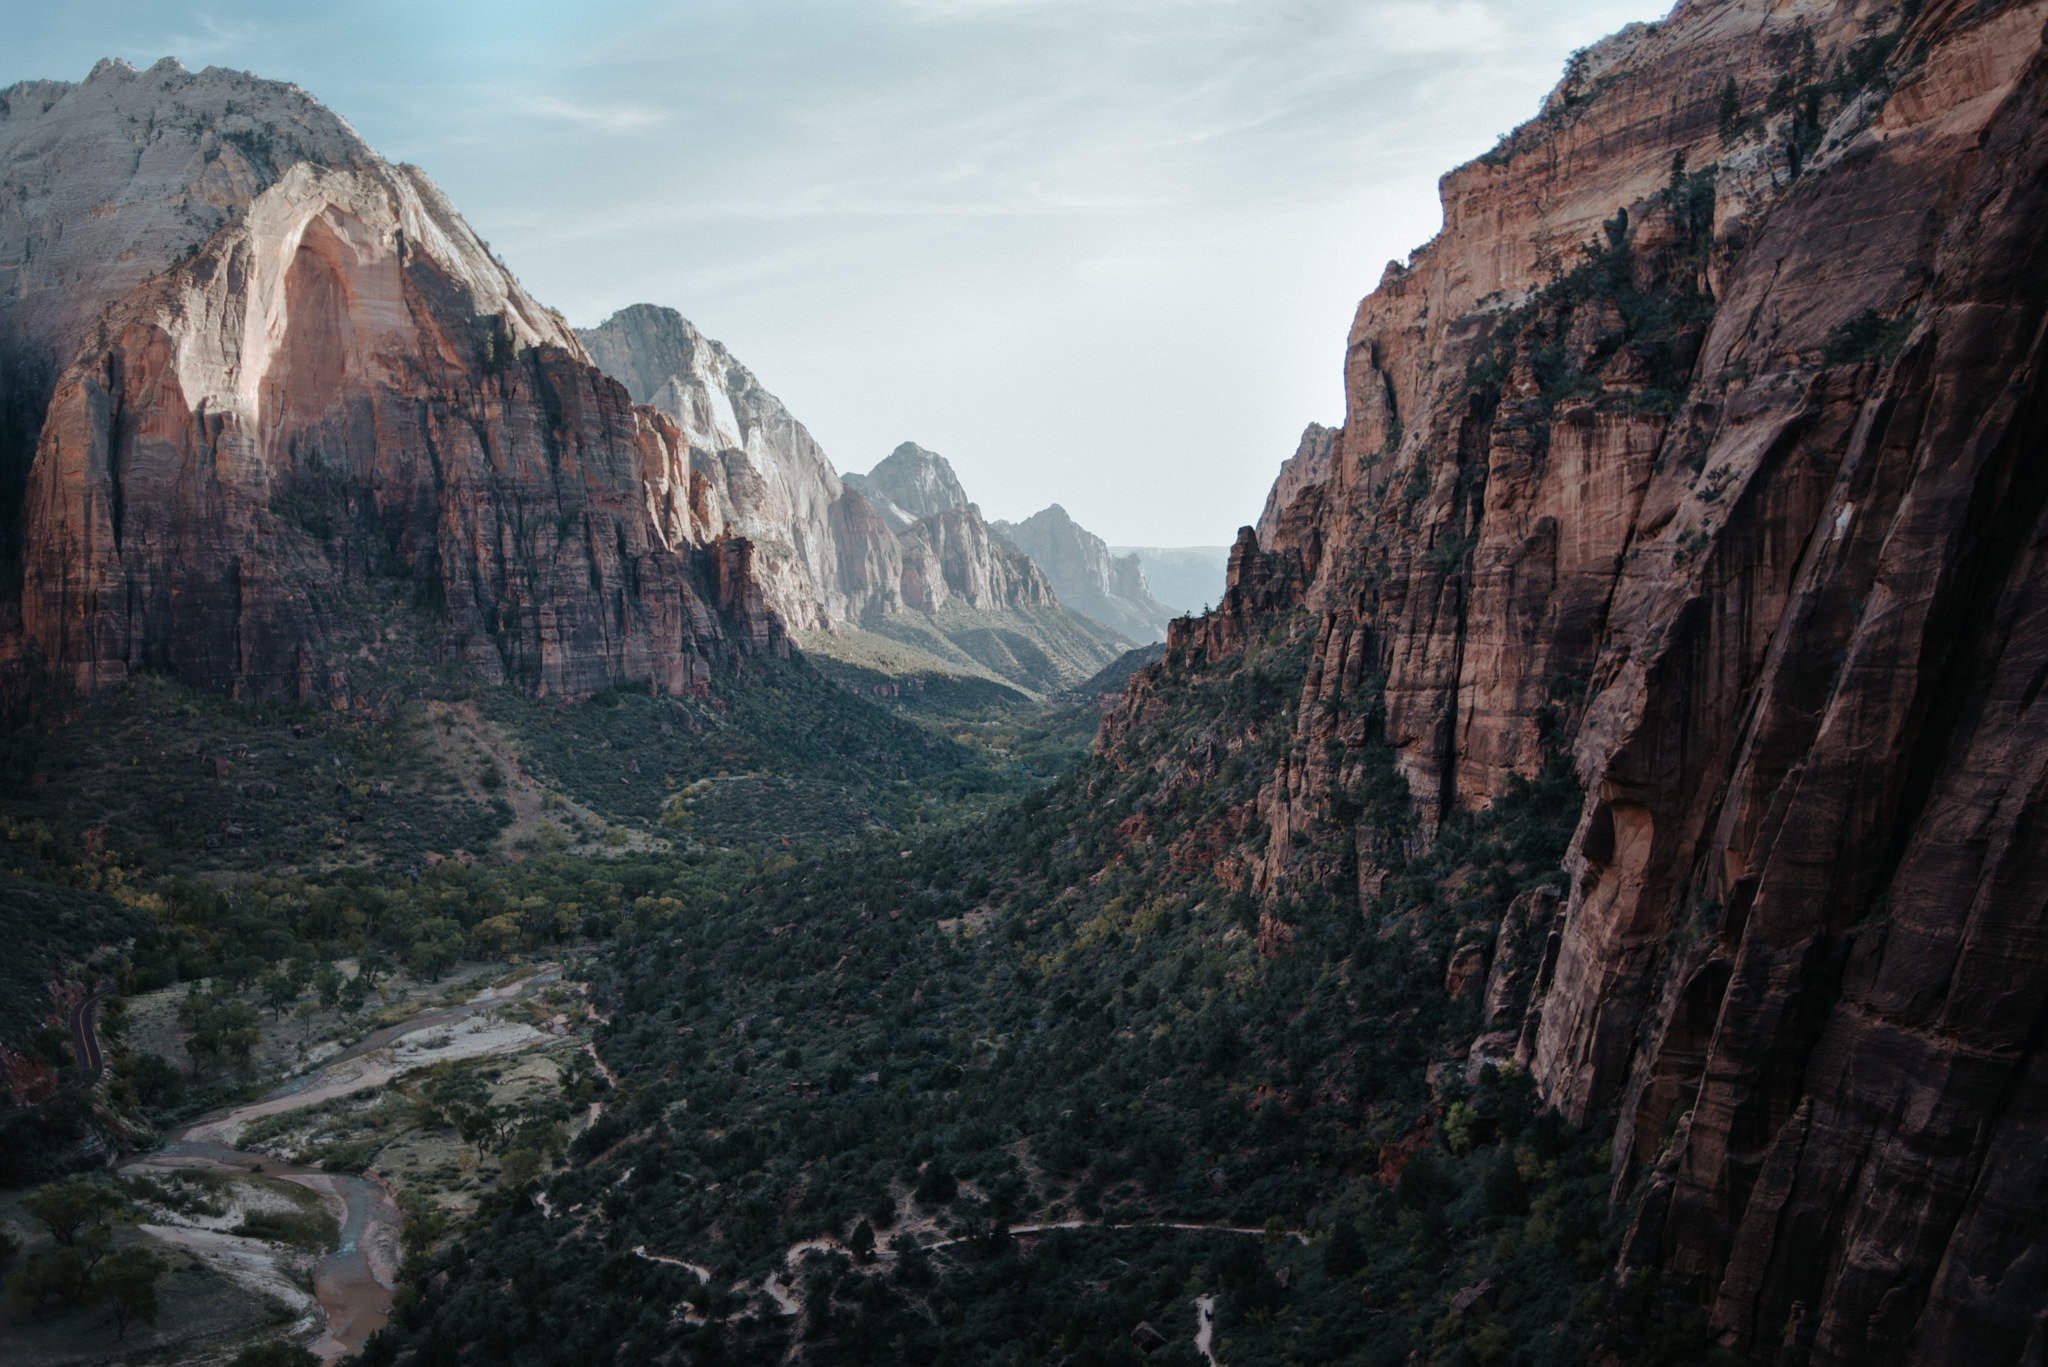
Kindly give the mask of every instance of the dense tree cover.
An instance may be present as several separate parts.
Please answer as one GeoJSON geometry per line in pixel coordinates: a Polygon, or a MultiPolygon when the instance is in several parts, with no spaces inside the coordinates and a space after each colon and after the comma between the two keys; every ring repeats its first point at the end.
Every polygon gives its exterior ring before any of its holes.
{"type": "MultiPolygon", "coordinates": [[[[56,1248],[43,1252],[31,1252],[7,1283],[8,1309],[17,1317],[38,1317],[53,1308],[105,1305],[121,1338],[132,1319],[154,1324],[157,1308],[156,1283],[166,1270],[163,1260],[147,1249],[133,1244],[116,1248],[109,1218],[127,1205],[118,1189],[98,1181],[74,1181],[47,1186],[22,1201],[23,1210],[43,1226],[56,1248]]],[[[10,1243],[2,1268],[15,1251],[10,1243]]]]}
{"type": "MultiPolygon", "coordinates": [[[[0,1040],[56,1067],[72,1063],[69,1052],[63,1048],[69,1033],[60,1029],[43,1033],[51,1006],[46,986],[68,963],[90,961],[101,947],[119,943],[149,925],[147,913],[102,894],[0,875],[0,944],[7,946],[0,958],[0,1040]]],[[[8,829],[0,824],[0,858],[4,858],[8,829]]]]}
{"type": "MultiPolygon", "coordinates": [[[[645,855],[622,855],[627,830],[698,848],[745,843],[767,861],[792,843],[844,840],[864,828],[914,834],[1043,783],[1043,774],[834,687],[804,661],[754,660],[699,699],[666,699],[626,690],[571,707],[505,690],[455,690],[387,712],[242,705],[148,676],[75,711],[12,719],[0,733],[0,815],[0,928],[17,951],[0,961],[0,1042],[61,1072],[69,1066],[68,1031],[53,1019],[47,984],[113,974],[125,994],[203,981],[179,1012],[195,1074],[114,1041],[111,1107],[163,1122],[218,1104],[248,1085],[259,1016],[311,1018],[311,1003],[356,1016],[377,1004],[371,989],[392,965],[431,981],[461,958],[552,952],[565,943],[604,937],[669,875],[645,855]],[[518,748],[519,765],[551,785],[541,834],[493,852],[511,813],[508,772],[479,741],[489,733],[518,748]],[[612,857],[575,859],[562,851],[576,842],[612,857]],[[335,964],[356,957],[366,971],[349,975],[335,964]]],[[[77,1165],[87,1131],[108,1128],[92,1099],[70,1092],[0,1120],[0,1182],[40,1181],[77,1165]]],[[[1057,728],[1071,758],[1080,709],[1070,708],[1057,728]]]]}
{"type": "Polygon", "coordinates": [[[718,678],[707,698],[656,698],[632,689],[606,693],[581,706],[537,704],[509,689],[482,691],[475,698],[484,714],[514,740],[524,767],[556,788],[617,817],[655,823],[693,842],[715,845],[766,846],[841,839],[868,826],[913,827],[964,800],[1017,793],[1035,784],[1034,776],[990,766],[962,744],[832,684],[807,660],[749,659],[735,676],[718,678]]]}
{"type": "Polygon", "coordinates": [[[1444,965],[1461,934],[1498,917],[1511,897],[1556,875],[1577,795],[1560,764],[1477,815],[1451,817],[1430,843],[1408,838],[1406,806],[1387,756],[1367,756],[1361,789],[1340,795],[1341,820],[1379,822],[1396,867],[1368,906],[1312,885],[1262,906],[1187,856],[1179,836],[1243,808],[1288,738],[1308,645],[1298,622],[1275,631],[1242,666],[1204,675],[1179,662],[1171,712],[1133,735],[1117,768],[1098,760],[977,824],[917,843],[878,836],[825,857],[674,860],[621,922],[594,989],[608,1015],[597,1048],[620,1085],[539,1205],[514,1183],[436,1252],[416,1239],[394,1323],[365,1353],[370,1362],[649,1360],[676,1349],[701,1362],[780,1360],[795,1336],[807,1361],[1136,1361],[1141,1320],[1165,1337],[1164,1360],[1191,1361],[1195,1295],[1218,1295],[1218,1338],[1233,1366],[1286,1361],[1580,1362],[1596,1344],[1618,1226],[1607,1205],[1605,1149],[1538,1111],[1526,1076],[1487,1068],[1468,1086],[1456,1049],[1479,1031],[1475,1006],[1445,997],[1444,965]],[[735,1291],[774,1275],[804,1288],[801,1318],[735,1291]],[[1189,778],[1178,749],[1195,734],[1217,739],[1229,756],[1189,778]],[[820,1238],[841,1249],[789,1268],[790,1245],[820,1238]],[[711,1283],[640,1251],[706,1265],[711,1283]],[[1254,1234],[1167,1230],[1168,1222],[1250,1229],[1254,1234]]]}

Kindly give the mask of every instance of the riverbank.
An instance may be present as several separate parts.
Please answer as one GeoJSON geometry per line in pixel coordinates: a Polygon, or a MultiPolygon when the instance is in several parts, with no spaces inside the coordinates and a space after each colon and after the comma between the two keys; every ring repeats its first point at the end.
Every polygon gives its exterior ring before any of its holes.
{"type": "MultiPolygon", "coordinates": [[[[399,1263],[400,1189],[409,1182],[428,1188],[425,1196],[446,1201],[446,1185],[476,1184],[478,1162],[421,1166],[415,1159],[400,1176],[371,1166],[359,1173],[290,1160],[295,1147],[321,1147],[313,1139],[348,1148],[351,1116],[381,1124],[390,1113],[409,1117],[408,1134],[439,1128],[439,1114],[424,1114],[404,1089],[415,1074],[448,1075],[551,1045],[578,1047],[561,1006],[560,965],[544,964],[452,1003],[432,1006],[368,1034],[258,1099],[196,1118],[159,1147],[121,1163],[121,1176],[171,1184],[172,1201],[141,1200],[151,1217],[140,1230],[287,1313],[286,1336],[302,1339],[326,1363],[357,1351],[388,1318],[399,1263]],[[261,1194],[280,1184],[300,1189],[333,1219],[331,1246],[317,1253],[262,1234],[261,1194]],[[184,1201],[178,1183],[209,1174],[210,1200],[184,1201]],[[278,1126],[305,1113],[323,1133],[298,1136],[278,1126]],[[244,1140],[263,1121],[261,1141],[244,1140]]],[[[381,1152],[400,1136],[397,1132],[373,1133],[370,1142],[381,1152]]]]}

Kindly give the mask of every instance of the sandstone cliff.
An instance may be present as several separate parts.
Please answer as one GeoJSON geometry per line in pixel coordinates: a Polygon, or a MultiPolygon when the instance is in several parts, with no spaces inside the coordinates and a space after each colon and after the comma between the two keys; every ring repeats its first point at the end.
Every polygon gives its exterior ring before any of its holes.
{"type": "Polygon", "coordinates": [[[534,302],[419,170],[381,162],[345,126],[294,88],[218,72],[102,63],[80,87],[41,83],[6,92],[8,163],[62,191],[18,198],[6,243],[19,301],[5,320],[10,355],[30,358],[20,413],[36,408],[35,358],[55,360],[19,512],[20,624],[8,643],[16,678],[40,673],[90,692],[153,668],[240,696],[345,703],[392,677],[392,656],[575,696],[623,683],[692,690],[732,651],[785,649],[782,625],[758,591],[751,546],[690,506],[689,448],[677,426],[594,368],[561,318],[534,302]]]}
{"type": "MultiPolygon", "coordinates": [[[[1723,1344],[1758,1361],[1790,1351],[1824,1363],[2022,1361],[2048,1346],[2048,1227],[2043,1226],[2048,871],[2041,680],[2048,677],[2048,386],[2040,355],[2048,316],[2048,84],[2043,4],[1799,5],[1695,2],[1582,53],[1539,118],[1443,180],[1444,228],[1362,302],[1348,343],[1346,414],[1322,481],[1276,498],[1266,530],[1240,538],[1224,607],[1169,634],[1173,660],[1225,660],[1287,613],[1306,611],[1316,643],[1288,752],[1258,803],[1272,837],[1233,868],[1255,890],[1319,883],[1370,900],[1380,891],[1376,829],[1336,800],[1367,782],[1363,756],[1391,747],[1424,837],[1447,814],[1484,805],[1562,750],[1586,795],[1559,907],[1529,905],[1488,951],[1505,1050],[1573,1122],[1614,1127],[1617,1198],[1636,1203],[1622,1270],[1703,1306],[1723,1344]]],[[[1141,672],[1102,734],[1106,755],[1175,677],[1173,662],[1141,672]]]]}
{"type": "Polygon", "coordinates": [[[945,458],[906,441],[866,475],[839,475],[809,433],[729,352],[671,309],[636,304],[578,335],[593,360],[642,401],[673,419],[689,452],[690,484],[673,488],[660,514],[668,523],[729,527],[752,542],[765,594],[787,621],[804,630],[826,630],[910,609],[933,613],[953,605],[980,611],[1059,605],[1045,576],[1014,548],[994,539],[945,458]]]}
{"type": "Polygon", "coordinates": [[[808,629],[900,607],[899,572],[886,568],[888,550],[858,514],[836,510],[846,492],[838,475],[809,432],[720,343],[706,338],[676,311],[643,304],[621,310],[598,327],[576,333],[594,363],[625,385],[633,400],[653,407],[675,421],[690,452],[691,485],[674,492],[687,503],[695,499],[702,522],[731,529],[753,542],[765,593],[790,624],[808,629]]]}
{"type": "Polygon", "coordinates": [[[1329,478],[1331,454],[1338,430],[1312,422],[1304,431],[1294,454],[1285,460],[1271,488],[1255,529],[1262,544],[1273,545],[1281,516],[1304,489],[1326,482],[1329,478]]]}
{"type": "Polygon", "coordinates": [[[1138,643],[1161,641],[1171,612],[1153,598],[1137,555],[1114,557],[1102,540],[1075,523],[1059,504],[1054,504],[1019,523],[995,522],[990,529],[1029,556],[1045,573],[1064,604],[1138,643]]]}

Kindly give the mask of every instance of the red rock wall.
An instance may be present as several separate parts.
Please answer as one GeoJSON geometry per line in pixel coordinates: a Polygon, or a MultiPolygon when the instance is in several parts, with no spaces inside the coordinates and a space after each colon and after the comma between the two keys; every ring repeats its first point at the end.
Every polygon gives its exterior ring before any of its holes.
{"type": "MultiPolygon", "coordinates": [[[[1573,1122],[1614,1128],[1618,1198],[1638,1202],[1623,1268],[1701,1303],[1727,1346],[1760,1360],[1809,1342],[1816,1363],[2016,1361],[2048,1343],[2048,1079],[2040,1060],[2048,997],[2048,710],[2048,461],[2048,238],[2047,4],[1932,4],[1910,21],[1874,5],[1798,6],[1697,3],[1596,47],[1543,117],[1444,182],[1446,229],[1363,301],[1348,345],[1346,418],[1321,488],[1297,493],[1265,541],[1240,540],[1223,608],[1174,627],[1169,647],[1220,659],[1297,606],[1319,620],[1293,748],[1258,803],[1272,836],[1248,883],[1266,891],[1336,876],[1327,843],[1281,839],[1327,818],[1323,795],[1350,784],[1376,696],[1423,826],[1490,799],[1562,747],[1586,790],[1565,905],[1529,945],[1496,947],[1497,1015],[1526,992],[1528,1010],[1491,1035],[1573,1122]],[[1892,45],[1872,84],[1836,79],[1808,114],[1798,93],[1870,58],[1873,37],[1892,45]],[[1592,245],[1602,263],[1545,292],[1592,245]],[[1741,116],[1724,131],[1720,96],[1732,76],[1741,116]]],[[[1104,726],[1105,745],[1141,719],[1165,676],[1147,670],[1104,726]]],[[[1380,874],[1361,828],[1357,892],[1371,897],[1380,874]]]]}
{"type": "Polygon", "coordinates": [[[332,172],[301,163],[201,252],[119,304],[57,384],[28,482],[22,611],[26,661],[81,690],[96,691],[150,668],[241,696],[345,704],[368,688],[390,685],[408,645],[413,668],[443,669],[574,697],[626,683],[696,691],[730,652],[787,649],[781,623],[760,594],[748,546],[713,527],[656,518],[656,488],[689,488],[689,454],[674,425],[587,363],[565,326],[531,306],[484,313],[499,276],[436,191],[404,170],[332,172]]]}

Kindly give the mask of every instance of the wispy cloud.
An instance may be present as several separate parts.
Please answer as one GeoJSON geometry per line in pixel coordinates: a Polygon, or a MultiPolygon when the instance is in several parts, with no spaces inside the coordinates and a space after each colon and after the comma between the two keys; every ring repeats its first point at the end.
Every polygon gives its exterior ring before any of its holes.
{"type": "Polygon", "coordinates": [[[842,466],[863,468],[908,435],[947,452],[986,509],[1022,517],[1055,496],[1096,532],[1130,545],[1229,541],[1306,420],[1340,413],[1343,340],[1357,297],[1436,228],[1435,177],[1535,112],[1571,50],[1632,19],[1654,19],[1669,0],[913,0],[594,0],[575,6],[405,0],[69,0],[12,6],[0,80],[82,74],[110,50],[144,65],[169,52],[298,82],[352,121],[378,148],[426,167],[541,298],[586,323],[637,299],[674,305],[726,342],[799,414],[842,466]]]}
{"type": "Polygon", "coordinates": [[[264,29],[252,19],[222,21],[207,13],[198,13],[188,17],[189,27],[167,34],[161,39],[165,53],[175,55],[192,67],[204,66],[211,58],[240,57],[261,47],[264,29]]]}
{"type": "Polygon", "coordinates": [[[626,132],[667,122],[669,116],[667,112],[628,105],[597,106],[552,96],[531,96],[519,101],[524,108],[540,115],[576,124],[595,126],[609,132],[626,132]]]}

